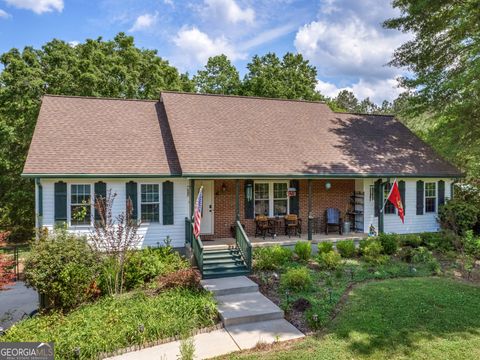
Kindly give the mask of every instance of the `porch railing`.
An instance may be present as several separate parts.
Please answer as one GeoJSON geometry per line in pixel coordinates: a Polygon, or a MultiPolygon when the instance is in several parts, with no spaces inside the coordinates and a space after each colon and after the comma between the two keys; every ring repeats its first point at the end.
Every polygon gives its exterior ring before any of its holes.
{"type": "Polygon", "coordinates": [[[193,234],[193,224],[190,218],[185,218],[185,224],[186,242],[190,244],[192,248],[195,259],[198,267],[203,276],[203,255],[204,247],[200,237],[196,238],[193,234]]]}
{"type": "Polygon", "coordinates": [[[239,220],[236,223],[236,242],[237,246],[242,254],[244,260],[249,271],[251,271],[252,267],[252,245],[247,236],[239,220]]]}

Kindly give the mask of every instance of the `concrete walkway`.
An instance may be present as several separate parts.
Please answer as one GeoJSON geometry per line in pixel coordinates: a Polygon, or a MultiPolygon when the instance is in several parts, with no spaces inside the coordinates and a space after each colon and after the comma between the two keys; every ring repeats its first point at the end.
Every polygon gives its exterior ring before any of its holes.
{"type": "MultiPolygon", "coordinates": [[[[194,336],[195,352],[195,359],[205,359],[255,347],[258,344],[270,343],[300,338],[305,335],[284,319],[284,312],[258,291],[258,285],[244,276],[237,277],[203,280],[202,284],[205,289],[212,292],[217,300],[219,313],[225,328],[208,333],[204,333],[194,336]]],[[[180,341],[176,341],[109,358],[117,360],[139,360],[156,359],[169,360],[178,359],[180,354],[180,341]]]]}

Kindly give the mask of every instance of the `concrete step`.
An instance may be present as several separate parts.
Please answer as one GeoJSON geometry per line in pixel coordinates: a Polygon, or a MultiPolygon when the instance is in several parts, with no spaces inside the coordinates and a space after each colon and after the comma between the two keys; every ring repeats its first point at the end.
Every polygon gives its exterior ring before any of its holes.
{"type": "Polygon", "coordinates": [[[279,319],[283,319],[285,313],[271,301],[257,291],[252,293],[234,294],[231,295],[217,296],[218,306],[217,306],[221,320],[225,326],[242,324],[279,319]]]}
{"type": "Polygon", "coordinates": [[[236,277],[223,278],[203,280],[202,279],[201,283],[204,289],[212,292],[216,296],[221,296],[254,292],[258,292],[258,284],[257,284],[245,276],[240,276],[236,277]]]}

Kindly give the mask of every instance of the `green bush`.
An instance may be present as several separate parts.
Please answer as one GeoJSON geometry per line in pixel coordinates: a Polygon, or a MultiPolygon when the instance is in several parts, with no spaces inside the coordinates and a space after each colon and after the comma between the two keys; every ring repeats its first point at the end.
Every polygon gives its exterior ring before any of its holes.
{"type": "Polygon", "coordinates": [[[413,248],[409,246],[405,246],[405,247],[400,248],[398,252],[398,255],[401,260],[407,262],[407,263],[411,263],[412,262],[413,252],[413,248]]]}
{"type": "Polygon", "coordinates": [[[58,229],[47,236],[32,244],[31,250],[25,261],[24,275],[26,284],[34,288],[41,294],[45,295],[47,301],[46,308],[55,309],[65,312],[74,308],[80,304],[89,300],[97,294],[95,282],[99,269],[98,257],[88,244],[86,238],[69,233],[63,229],[58,229]]]}
{"type": "Polygon", "coordinates": [[[341,240],[343,241],[338,241],[336,244],[336,248],[342,257],[347,258],[352,258],[355,254],[356,249],[355,248],[354,240],[341,240]]]}
{"type": "Polygon", "coordinates": [[[318,244],[318,253],[327,253],[333,250],[333,243],[329,241],[324,241],[319,243],[318,244]]]}
{"type": "Polygon", "coordinates": [[[283,247],[279,245],[273,245],[275,246],[267,247],[255,248],[253,256],[254,260],[254,268],[257,270],[275,270],[282,266],[292,258],[292,252],[290,249],[283,247]]]}
{"type": "Polygon", "coordinates": [[[307,261],[310,259],[312,250],[311,247],[311,242],[299,241],[295,244],[294,251],[294,252],[298,257],[301,261],[307,261]]]}
{"type": "Polygon", "coordinates": [[[388,255],[392,255],[396,253],[398,249],[399,243],[399,238],[397,234],[392,234],[380,233],[377,238],[380,242],[382,246],[383,250],[384,253],[388,255]]]}
{"type": "Polygon", "coordinates": [[[431,251],[430,251],[425,247],[419,247],[415,249],[414,248],[412,255],[412,262],[415,264],[427,264],[429,268],[432,272],[438,273],[440,270],[440,266],[438,261],[433,255],[431,251]]]}
{"type": "Polygon", "coordinates": [[[473,232],[472,230],[468,230],[462,240],[465,250],[466,253],[476,258],[480,258],[480,237],[474,236],[473,232]]]}
{"type": "Polygon", "coordinates": [[[389,257],[381,254],[384,252],[382,245],[379,240],[373,239],[366,244],[363,250],[363,256],[366,261],[372,264],[379,265],[384,264],[388,261],[389,257]]]}
{"type": "Polygon", "coordinates": [[[454,236],[452,232],[447,232],[443,231],[441,232],[430,232],[420,233],[419,235],[421,238],[423,246],[424,245],[430,250],[435,250],[444,252],[454,250],[453,242],[454,242],[453,236],[454,236]]]}
{"type": "Polygon", "coordinates": [[[465,235],[467,231],[472,229],[479,222],[480,216],[480,208],[469,202],[462,199],[452,199],[446,203],[446,204],[439,208],[439,221],[442,228],[443,229],[452,231],[459,235],[465,235]]]}
{"type": "Polygon", "coordinates": [[[339,268],[340,267],[342,263],[340,254],[332,250],[328,252],[323,252],[318,254],[317,261],[320,267],[325,270],[335,270],[339,268]]]}
{"type": "Polygon", "coordinates": [[[305,267],[301,267],[299,268],[294,268],[288,269],[286,273],[282,275],[281,280],[281,286],[287,289],[296,291],[300,291],[308,289],[313,283],[311,275],[309,270],[305,267]]]}
{"type": "Polygon", "coordinates": [[[401,234],[403,235],[399,235],[401,245],[404,246],[409,246],[414,248],[418,247],[422,245],[422,239],[419,235],[415,234],[401,234]]]}
{"type": "Polygon", "coordinates": [[[188,262],[180,256],[178,252],[167,246],[168,247],[148,248],[132,251],[127,259],[124,270],[125,288],[128,290],[133,289],[146,283],[158,276],[163,276],[177,271],[181,269],[185,269],[189,267],[188,262]]]}

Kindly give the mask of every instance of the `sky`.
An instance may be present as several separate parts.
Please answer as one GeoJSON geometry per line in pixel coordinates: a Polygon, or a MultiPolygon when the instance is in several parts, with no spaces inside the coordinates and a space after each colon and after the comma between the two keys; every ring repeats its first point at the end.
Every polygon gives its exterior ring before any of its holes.
{"type": "Polygon", "coordinates": [[[243,76],[246,71],[246,66],[253,56],[274,52],[280,56],[287,52],[300,53],[317,68],[318,76],[317,88],[322,94],[333,97],[342,89],[352,90],[359,99],[368,97],[375,102],[395,99],[402,90],[398,88],[396,79],[405,72],[387,65],[395,49],[409,39],[409,35],[393,30],[382,29],[383,20],[400,15],[392,8],[389,0],[317,0],[313,1],[277,0],[202,0],[193,1],[161,0],[104,0],[96,1],[74,0],[0,0],[0,54],[14,47],[20,49],[26,46],[40,47],[54,38],[61,39],[74,45],[88,38],[112,39],[120,31],[134,36],[137,47],[157,49],[159,55],[183,72],[187,71],[192,75],[204,66],[209,57],[223,53],[229,57],[243,76]]]}

